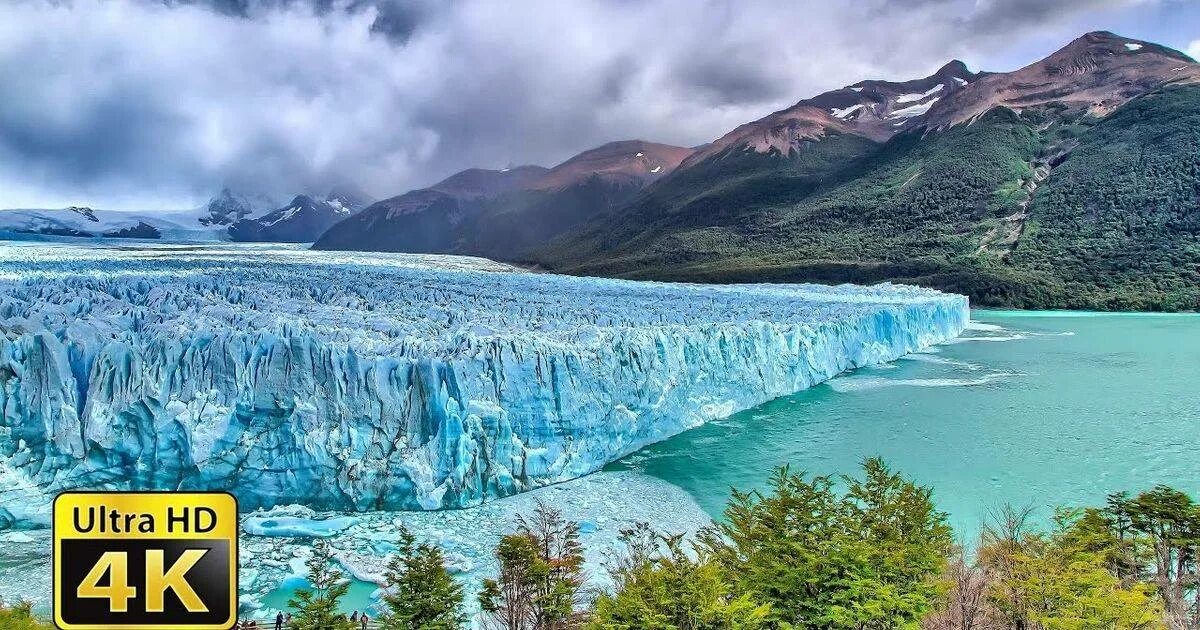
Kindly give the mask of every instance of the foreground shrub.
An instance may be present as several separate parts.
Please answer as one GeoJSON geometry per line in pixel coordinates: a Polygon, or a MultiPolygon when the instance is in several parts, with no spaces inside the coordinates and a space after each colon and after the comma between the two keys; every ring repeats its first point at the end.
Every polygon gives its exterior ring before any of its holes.
{"type": "Polygon", "coordinates": [[[33,616],[30,602],[19,602],[11,606],[7,606],[0,600],[0,628],[7,630],[52,630],[53,626],[40,620],[33,616]]]}
{"type": "Polygon", "coordinates": [[[943,590],[941,576],[953,544],[945,515],[935,510],[930,491],[892,472],[877,458],[863,463],[863,479],[841,477],[846,491],[839,493],[833,477],[792,474],[785,468],[776,471],[769,494],[734,492],[722,523],[702,533],[700,540],[705,553],[722,569],[733,590],[769,607],[768,620],[776,627],[787,624],[805,628],[870,628],[915,627],[940,599],[943,590]]]}
{"type": "Polygon", "coordinates": [[[600,596],[595,602],[589,628],[593,630],[753,630],[765,628],[769,607],[755,602],[747,594],[736,594],[718,566],[703,556],[692,560],[684,550],[681,536],[662,536],[643,526],[622,533],[628,549],[627,554],[611,571],[618,588],[616,594],[600,596]]]}

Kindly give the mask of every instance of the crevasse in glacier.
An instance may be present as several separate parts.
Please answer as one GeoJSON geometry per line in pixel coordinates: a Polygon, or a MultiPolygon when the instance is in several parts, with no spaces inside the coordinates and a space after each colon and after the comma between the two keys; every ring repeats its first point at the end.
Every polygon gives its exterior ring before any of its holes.
{"type": "Polygon", "coordinates": [[[638,448],[708,421],[811,386],[849,368],[884,361],[957,335],[969,320],[966,298],[908,286],[698,285],[648,283],[535,274],[476,259],[428,256],[330,254],[274,246],[120,247],[0,245],[0,406],[0,526],[29,517],[39,498],[66,487],[230,489],[245,509],[291,503],[340,510],[427,509],[464,506],[586,474],[638,448]]]}

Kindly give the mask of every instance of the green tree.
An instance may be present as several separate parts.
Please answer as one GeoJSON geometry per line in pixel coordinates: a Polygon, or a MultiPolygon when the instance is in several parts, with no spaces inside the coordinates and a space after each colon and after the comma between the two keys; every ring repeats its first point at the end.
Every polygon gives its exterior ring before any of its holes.
{"type": "Polygon", "coordinates": [[[1137,630],[1162,627],[1163,613],[1153,594],[1153,587],[1142,582],[1125,583],[1110,566],[1113,551],[1095,531],[1095,522],[1085,511],[1060,511],[1056,517],[1056,528],[1050,533],[1026,531],[1011,537],[989,537],[978,553],[988,572],[990,599],[1014,628],[1042,628],[1046,630],[1137,630]]]}
{"type": "Polygon", "coordinates": [[[523,630],[534,627],[534,605],[538,584],[544,581],[549,574],[549,566],[538,557],[536,541],[519,534],[511,534],[502,538],[495,552],[500,568],[497,579],[485,579],[478,599],[490,626],[508,630],[523,630]]]}
{"type": "Polygon", "coordinates": [[[612,570],[617,590],[613,595],[601,595],[596,601],[587,627],[592,630],[753,630],[765,628],[769,607],[755,602],[746,594],[735,594],[718,566],[702,557],[692,560],[683,549],[681,536],[661,536],[640,525],[638,529],[621,532],[628,551],[612,570]]]}
{"type": "Polygon", "coordinates": [[[1200,553],[1200,507],[1187,494],[1166,486],[1158,486],[1131,499],[1125,494],[1111,495],[1106,513],[1111,523],[1121,523],[1136,537],[1131,545],[1135,549],[1145,549],[1145,554],[1131,556],[1128,560],[1135,563],[1149,558],[1149,565],[1140,573],[1153,582],[1160,597],[1168,618],[1177,627],[1200,628],[1200,569],[1197,564],[1200,553]]]}
{"type": "Polygon", "coordinates": [[[33,616],[31,602],[22,601],[8,607],[0,600],[0,628],[7,630],[52,630],[53,626],[40,620],[33,616]]]}
{"type": "Polygon", "coordinates": [[[770,494],[734,492],[722,523],[701,533],[701,547],[724,571],[736,591],[770,606],[769,619],[774,625],[810,628],[879,628],[916,627],[923,616],[935,607],[945,584],[939,579],[951,549],[951,534],[944,515],[934,508],[930,491],[892,472],[877,458],[863,462],[863,479],[844,477],[845,494],[837,493],[833,477],[791,474],[786,467],[775,471],[770,494]]]}
{"type": "Polygon", "coordinates": [[[583,578],[582,565],[583,560],[578,524],[564,519],[561,512],[539,503],[530,517],[518,516],[516,533],[504,537],[495,552],[501,569],[498,578],[485,580],[479,596],[481,607],[486,614],[488,623],[505,630],[559,630],[579,625],[576,610],[581,604],[583,578]]]}
{"type": "Polygon", "coordinates": [[[294,612],[288,630],[356,630],[353,625],[339,609],[338,602],[348,592],[349,584],[342,572],[335,567],[333,553],[328,541],[318,538],[313,546],[311,556],[306,560],[308,588],[297,590],[294,597],[287,604],[294,612]]]}
{"type": "Polygon", "coordinates": [[[388,611],[379,619],[380,627],[386,630],[453,630],[464,626],[468,618],[463,611],[463,588],[446,569],[444,556],[437,546],[424,543],[418,544],[411,531],[402,526],[399,533],[399,552],[389,560],[387,575],[388,590],[383,599],[388,611]]]}
{"type": "MultiPolygon", "coordinates": [[[[1070,521],[1070,527],[1063,532],[1065,543],[1079,550],[1100,554],[1107,569],[1127,586],[1145,579],[1146,575],[1144,568],[1150,557],[1146,541],[1133,530],[1126,516],[1112,512],[1108,509],[1091,507],[1080,510],[1061,511],[1058,521],[1070,521]]],[[[1112,495],[1109,499],[1110,508],[1117,495],[1112,495]]]]}

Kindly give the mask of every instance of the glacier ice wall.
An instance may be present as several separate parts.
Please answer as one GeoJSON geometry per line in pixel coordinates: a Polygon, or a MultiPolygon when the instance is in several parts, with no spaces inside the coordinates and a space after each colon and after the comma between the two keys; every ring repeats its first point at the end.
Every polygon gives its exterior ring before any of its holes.
{"type": "Polygon", "coordinates": [[[292,503],[341,510],[431,509],[465,506],[593,472],[616,458],[710,420],[807,388],[850,368],[885,361],[958,335],[969,319],[967,298],[909,286],[705,285],[659,284],[526,273],[480,259],[430,256],[330,254],[277,246],[99,247],[0,244],[0,525],[29,517],[37,498],[64,488],[230,489],[245,509],[292,503]]]}

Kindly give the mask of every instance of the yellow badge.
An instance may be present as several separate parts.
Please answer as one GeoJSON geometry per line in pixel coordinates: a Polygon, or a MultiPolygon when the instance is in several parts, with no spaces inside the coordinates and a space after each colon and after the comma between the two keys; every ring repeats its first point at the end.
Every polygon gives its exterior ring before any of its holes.
{"type": "Polygon", "coordinates": [[[224,493],[146,492],[67,492],[55,498],[53,519],[54,595],[55,623],[64,630],[229,630],[237,621],[237,504],[234,496],[224,493]]]}

